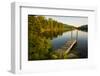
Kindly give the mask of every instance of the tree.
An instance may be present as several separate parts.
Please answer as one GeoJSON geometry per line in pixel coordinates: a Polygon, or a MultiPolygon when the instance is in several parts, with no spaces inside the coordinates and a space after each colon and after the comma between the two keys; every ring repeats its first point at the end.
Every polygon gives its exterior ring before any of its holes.
{"type": "Polygon", "coordinates": [[[53,54],[55,53],[52,53],[53,49],[51,43],[51,41],[50,41],[53,37],[57,37],[57,35],[61,35],[63,31],[67,30],[66,29],[70,30],[72,27],[72,26],[67,25],[52,19],[53,18],[46,19],[45,16],[39,16],[33,15],[29,15],[28,18],[28,59],[30,60],[34,60],[47,59],[54,58],[52,59],[60,58],[60,57],[57,53],[53,54]]]}

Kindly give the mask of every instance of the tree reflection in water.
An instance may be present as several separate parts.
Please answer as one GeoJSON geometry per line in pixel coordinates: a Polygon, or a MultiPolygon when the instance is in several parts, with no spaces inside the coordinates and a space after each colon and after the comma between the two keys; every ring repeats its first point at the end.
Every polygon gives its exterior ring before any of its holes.
{"type": "Polygon", "coordinates": [[[75,27],[67,25],[68,24],[64,24],[60,22],[56,21],[51,18],[47,19],[43,16],[41,16],[29,15],[28,18],[28,60],[39,60],[52,59],[56,59],[60,58],[58,56],[54,51],[52,47],[51,42],[52,39],[57,37],[63,34],[64,30],[65,31],[71,30],[76,28],[75,27]]]}
{"type": "Polygon", "coordinates": [[[29,58],[28,56],[29,60],[41,60],[44,59],[42,60],[47,59],[51,59],[52,57],[51,53],[52,54],[53,53],[53,49],[51,44],[51,40],[54,38],[58,37],[58,36],[62,35],[63,31],[56,32],[52,31],[48,31],[50,32],[37,33],[31,34],[29,32],[29,38],[28,42],[29,40],[28,45],[29,43],[28,47],[29,53],[28,54],[29,58]]]}

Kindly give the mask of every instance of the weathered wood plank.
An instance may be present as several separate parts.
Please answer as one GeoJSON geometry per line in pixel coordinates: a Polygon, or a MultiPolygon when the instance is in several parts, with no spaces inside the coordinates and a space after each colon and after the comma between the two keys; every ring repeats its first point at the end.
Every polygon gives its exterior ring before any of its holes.
{"type": "Polygon", "coordinates": [[[65,54],[69,53],[72,48],[76,43],[78,41],[74,40],[70,40],[68,41],[60,48],[56,50],[56,52],[61,54],[65,54]]]}
{"type": "Polygon", "coordinates": [[[75,39],[70,46],[65,52],[65,53],[69,53],[73,46],[75,45],[76,41],[75,39]]]}

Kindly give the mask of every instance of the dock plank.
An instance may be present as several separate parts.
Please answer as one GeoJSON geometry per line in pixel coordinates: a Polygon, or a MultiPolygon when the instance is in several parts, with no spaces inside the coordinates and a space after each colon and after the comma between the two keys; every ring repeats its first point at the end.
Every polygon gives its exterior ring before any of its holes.
{"type": "Polygon", "coordinates": [[[58,52],[56,53],[64,54],[68,54],[72,48],[76,43],[78,41],[74,40],[70,40],[68,41],[60,48],[54,51],[58,52]]]}

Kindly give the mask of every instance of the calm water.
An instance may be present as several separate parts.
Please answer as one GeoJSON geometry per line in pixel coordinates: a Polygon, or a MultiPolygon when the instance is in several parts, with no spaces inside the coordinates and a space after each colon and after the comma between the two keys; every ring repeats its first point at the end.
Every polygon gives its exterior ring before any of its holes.
{"type": "Polygon", "coordinates": [[[76,52],[79,58],[87,58],[88,56],[88,40],[87,42],[88,38],[88,33],[83,31],[75,30],[72,31],[64,32],[63,31],[62,35],[57,36],[53,38],[52,39],[51,41],[54,49],[57,49],[61,47],[65,44],[65,42],[71,39],[72,38],[77,40],[77,42],[73,49],[72,50],[74,49],[75,50],[71,52],[76,52]]]}

